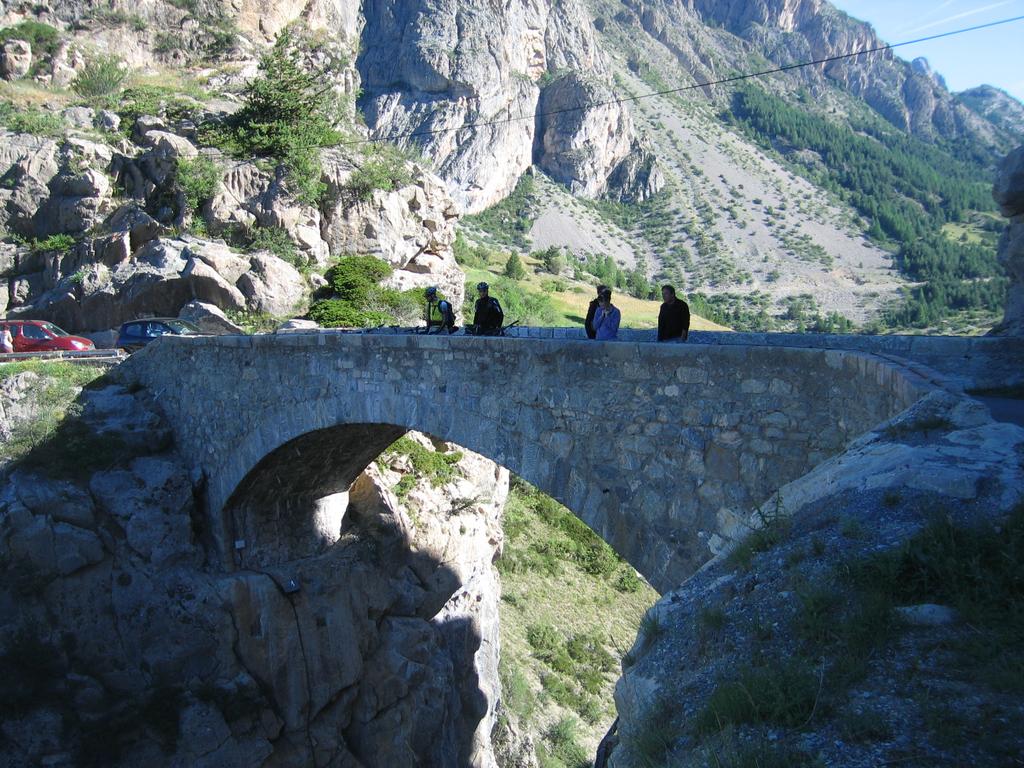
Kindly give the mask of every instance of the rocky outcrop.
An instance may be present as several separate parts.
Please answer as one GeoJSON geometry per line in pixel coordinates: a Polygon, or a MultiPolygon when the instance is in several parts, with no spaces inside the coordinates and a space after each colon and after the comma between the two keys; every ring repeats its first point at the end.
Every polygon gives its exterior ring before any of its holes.
{"type": "Polygon", "coordinates": [[[1009,217],[1009,223],[1000,240],[998,248],[998,258],[1005,267],[1010,280],[1003,323],[992,331],[999,334],[1024,335],[1024,145],[1009,154],[1001,164],[993,189],[993,196],[1004,216],[1009,217]]]}
{"type": "MultiPolygon", "coordinates": [[[[253,238],[260,228],[280,230],[296,249],[297,264],[323,268],[332,256],[371,252],[393,264],[392,284],[401,289],[437,284],[457,306],[461,304],[465,281],[452,253],[457,210],[442,181],[419,165],[408,163],[402,175],[409,180],[398,190],[376,190],[366,199],[352,195],[347,184],[367,158],[334,150],[324,153],[324,180],[328,193],[320,207],[300,203],[291,195],[281,168],[269,172],[253,162],[226,163],[217,151],[203,150],[206,162],[223,167],[220,181],[201,212],[192,213],[178,178],[179,163],[199,157],[199,149],[160,117],[141,116],[132,128],[139,145],[122,141],[119,151],[73,134],[61,142],[15,134],[0,144],[0,168],[9,182],[0,189],[0,225],[29,239],[59,234],[82,238],[76,245],[48,252],[4,244],[0,258],[3,309],[18,309],[22,315],[51,319],[71,331],[102,331],[139,316],[176,315],[187,302],[201,300],[224,310],[247,310],[280,316],[303,312],[312,287],[292,265],[263,251],[240,254],[223,244],[192,236],[166,238],[170,230],[184,228],[198,215],[208,231],[237,243],[253,238]],[[132,198],[132,202],[114,207],[119,189],[132,198]]],[[[69,123],[93,124],[98,118],[90,109],[68,116],[69,123]]]]}
{"type": "MultiPolygon", "coordinates": [[[[410,469],[409,458],[394,453],[358,479],[350,493],[317,501],[317,517],[326,541],[314,556],[241,570],[210,557],[196,501],[202,494],[202,478],[189,472],[169,446],[166,429],[148,394],[111,385],[80,394],[80,413],[63,427],[75,433],[77,444],[56,437],[38,448],[52,458],[45,467],[30,453],[13,472],[7,468],[0,503],[0,598],[9,607],[0,634],[0,662],[4,708],[0,762],[10,766],[89,764],[97,759],[110,766],[350,765],[368,768],[412,764],[450,768],[494,768],[489,736],[497,689],[497,582],[491,564],[501,547],[499,518],[508,483],[507,473],[477,456],[462,455],[449,482],[401,481],[401,502],[392,490],[410,469]],[[74,471],[75,444],[112,452],[90,477],[74,471]]],[[[24,425],[23,393],[40,388],[35,374],[2,387],[0,410],[8,434],[24,425]]],[[[452,450],[415,435],[425,450],[452,450]]]]}
{"type": "Polygon", "coordinates": [[[664,181],[656,167],[653,155],[642,148],[636,138],[632,121],[624,105],[614,102],[614,94],[607,86],[574,72],[561,78],[543,88],[539,102],[538,141],[534,154],[536,163],[554,179],[568,187],[574,194],[594,198],[614,190],[614,196],[623,200],[638,202],[649,198],[663,186],[664,181]],[[603,105],[588,108],[592,103],[603,105]]]}
{"type": "Polygon", "coordinates": [[[215,305],[199,301],[192,301],[185,305],[179,312],[178,317],[194,324],[204,332],[216,335],[231,334],[243,334],[242,329],[226,317],[224,313],[215,305]]]}
{"type": "MultiPolygon", "coordinates": [[[[957,558],[974,558],[973,536],[1006,537],[1009,514],[1024,498],[1024,474],[1015,456],[1024,446],[1024,429],[991,420],[984,405],[970,399],[935,392],[888,424],[854,442],[847,451],[779,490],[777,500],[750,517],[750,538],[730,555],[718,558],[653,606],[625,663],[615,694],[620,723],[608,768],[715,763],[737,753],[758,764],[796,765],[811,762],[849,766],[885,765],[910,752],[933,764],[997,764],[1003,755],[1020,754],[1019,701],[1003,692],[993,665],[991,678],[970,665],[1000,656],[999,628],[967,625],[949,605],[958,587],[939,577],[915,590],[905,585],[941,559],[943,573],[957,573],[957,558]],[[999,725],[986,732],[985,742],[943,731],[949,722],[971,721],[983,712],[999,725]],[[968,641],[986,649],[977,662],[936,650],[962,648],[968,641]],[[935,690],[958,691],[939,703],[921,693],[935,690]],[[898,576],[871,569],[894,566],[908,552],[898,576]],[[964,550],[942,550],[947,541],[964,550]]],[[[990,561],[964,567],[997,573],[1002,564],[990,561]]]]}
{"type": "Polygon", "coordinates": [[[51,273],[61,277],[43,280],[50,285],[45,292],[36,292],[30,305],[12,295],[12,306],[19,307],[13,314],[49,319],[64,328],[88,331],[99,331],[117,327],[125,321],[148,316],[177,316],[183,307],[196,299],[224,310],[240,311],[247,310],[285,316],[301,309],[307,293],[303,278],[291,265],[265,251],[242,256],[223,244],[187,236],[171,239],[156,238],[146,242],[133,252],[129,250],[131,230],[109,239],[99,239],[75,249],[62,258],[51,255],[51,273]]]}
{"type": "MultiPolygon", "coordinates": [[[[389,0],[365,5],[364,49],[358,64],[365,91],[361,104],[368,123],[379,137],[394,136],[399,143],[416,146],[433,160],[462,212],[479,211],[506,196],[531,163],[536,138],[533,117],[539,98],[538,79],[567,70],[586,71],[594,78],[607,78],[607,68],[594,38],[588,14],[579,2],[515,4],[498,8],[478,0],[471,3],[427,3],[416,0],[389,0]],[[478,40],[489,40],[487,47],[476,44],[478,40]]],[[[594,153],[606,158],[626,156],[615,145],[633,140],[631,134],[623,137],[593,134],[594,153]]],[[[609,172],[598,163],[583,164],[576,169],[598,174],[582,181],[586,187],[602,187],[609,172]]],[[[550,153],[573,150],[573,146],[549,146],[549,164],[559,164],[550,153]]]]}
{"type": "Polygon", "coordinates": [[[390,263],[395,268],[389,282],[398,289],[436,285],[458,307],[462,305],[465,279],[451,252],[456,233],[457,208],[441,179],[414,163],[410,168],[410,181],[399,189],[374,191],[368,199],[354,198],[346,187],[360,165],[368,161],[365,157],[348,158],[335,151],[326,155],[325,174],[328,185],[328,203],[323,214],[323,236],[332,254],[372,254],[390,263]]]}

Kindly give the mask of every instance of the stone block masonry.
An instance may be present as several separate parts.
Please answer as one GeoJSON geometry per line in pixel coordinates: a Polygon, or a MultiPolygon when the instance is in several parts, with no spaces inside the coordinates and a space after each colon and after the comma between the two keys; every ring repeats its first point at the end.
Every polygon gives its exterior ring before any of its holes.
{"type": "Polygon", "coordinates": [[[745,512],[770,500],[775,490],[843,449],[852,439],[905,409],[934,386],[896,361],[855,351],[731,344],[600,343],[559,338],[485,338],[327,333],[280,336],[165,338],[133,356],[117,374],[150,389],[172,423],[180,452],[206,480],[208,514],[227,566],[234,567],[233,541],[245,540],[245,563],[264,566],[305,556],[318,542],[311,512],[316,500],[345,489],[403,430],[414,429],[463,446],[502,464],[569,507],[661,590],[678,585],[736,533],[745,512]]]}

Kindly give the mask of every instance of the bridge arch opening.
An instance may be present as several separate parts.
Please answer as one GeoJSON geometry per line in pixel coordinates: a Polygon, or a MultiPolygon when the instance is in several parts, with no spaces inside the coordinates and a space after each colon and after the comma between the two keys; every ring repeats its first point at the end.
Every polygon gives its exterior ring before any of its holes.
{"type": "MultiPolygon", "coordinates": [[[[402,532],[384,530],[397,524],[389,507],[396,505],[398,488],[390,489],[390,498],[383,498],[380,484],[367,479],[366,470],[376,460],[410,440],[402,436],[417,434],[406,446],[416,448],[416,440],[425,441],[429,447],[419,448],[438,462],[453,461],[466,449],[458,444],[392,424],[344,424],[308,432],[281,445],[261,459],[238,485],[224,506],[223,518],[233,543],[235,566],[244,570],[274,567],[322,554],[347,536],[368,536],[379,541],[402,532]]],[[[507,473],[512,471],[558,503],[566,506],[564,488],[552,487],[552,477],[523,475],[480,453],[482,457],[494,462],[499,473],[507,473]]],[[[472,505],[474,498],[456,499],[453,506],[472,505]]],[[[565,466],[557,466],[557,481],[567,475],[565,466]]],[[[588,524],[577,511],[571,510],[584,526],[588,524]]],[[[618,555],[628,560],[612,543],[606,541],[618,555]]]]}

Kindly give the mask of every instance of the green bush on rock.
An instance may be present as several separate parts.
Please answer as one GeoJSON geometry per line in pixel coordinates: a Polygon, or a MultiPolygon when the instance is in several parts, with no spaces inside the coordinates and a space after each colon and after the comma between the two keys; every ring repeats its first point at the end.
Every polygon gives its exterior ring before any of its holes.
{"type": "Polygon", "coordinates": [[[370,256],[350,256],[342,258],[326,272],[325,276],[334,295],[315,303],[309,313],[310,318],[325,327],[372,327],[389,324],[414,323],[419,319],[423,308],[422,292],[416,288],[404,291],[383,287],[377,284],[392,274],[392,267],[381,259],[370,256]]]}

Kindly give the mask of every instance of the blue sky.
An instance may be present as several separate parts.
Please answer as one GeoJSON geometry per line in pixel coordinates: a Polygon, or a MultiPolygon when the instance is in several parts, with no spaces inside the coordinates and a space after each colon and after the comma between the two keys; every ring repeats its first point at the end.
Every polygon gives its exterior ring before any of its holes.
{"type": "MultiPolygon", "coordinates": [[[[1024,101],[1024,20],[1014,23],[944,39],[902,47],[896,50],[897,55],[909,61],[923,55],[945,79],[951,90],[960,91],[984,83],[998,86],[1024,101]]],[[[896,43],[1006,18],[1024,15],[1024,0],[832,0],[833,4],[854,17],[871,23],[885,42],[896,43]]]]}

